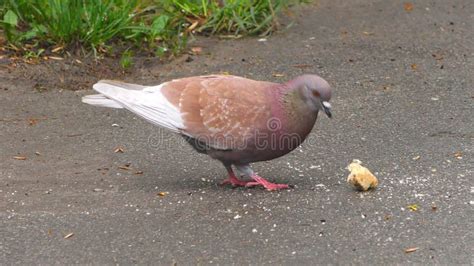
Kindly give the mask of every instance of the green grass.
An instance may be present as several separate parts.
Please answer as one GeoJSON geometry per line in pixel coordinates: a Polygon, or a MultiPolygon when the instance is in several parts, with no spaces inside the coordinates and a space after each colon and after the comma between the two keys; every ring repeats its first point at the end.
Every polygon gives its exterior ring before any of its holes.
{"type": "Polygon", "coordinates": [[[133,58],[132,60],[133,55],[132,51],[128,50],[127,50],[123,52],[120,59],[120,65],[123,69],[127,69],[131,67],[133,64],[133,58]]]}
{"type": "Polygon", "coordinates": [[[235,34],[257,34],[266,35],[278,27],[277,17],[276,14],[280,12],[283,7],[286,7],[288,1],[276,0],[271,1],[269,0],[258,1],[246,0],[231,0],[226,2],[226,5],[221,8],[216,8],[209,20],[202,28],[204,30],[208,30],[213,33],[224,32],[235,34]]]}
{"type": "MultiPolygon", "coordinates": [[[[263,35],[269,34],[278,27],[277,15],[291,3],[300,2],[301,0],[140,0],[2,0],[0,4],[0,29],[9,49],[23,55],[35,55],[39,56],[43,53],[50,53],[58,47],[65,47],[59,51],[79,50],[96,54],[113,54],[112,47],[117,44],[125,46],[127,50],[132,47],[144,51],[152,52],[158,56],[179,53],[186,44],[189,36],[198,33],[206,34],[263,35]]],[[[121,58],[129,58],[129,54],[121,58]]],[[[124,64],[129,65],[126,59],[124,64]]]]}

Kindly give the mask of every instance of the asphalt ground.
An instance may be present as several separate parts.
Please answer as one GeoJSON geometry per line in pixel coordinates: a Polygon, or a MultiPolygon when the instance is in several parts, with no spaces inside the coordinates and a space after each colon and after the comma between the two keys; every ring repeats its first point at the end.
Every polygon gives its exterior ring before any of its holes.
{"type": "Polygon", "coordinates": [[[248,38],[236,40],[200,39],[194,44],[203,47],[203,54],[165,64],[153,64],[139,69],[125,80],[145,84],[158,84],[172,78],[203,74],[227,72],[260,80],[283,81],[304,73],[315,73],[325,78],[335,89],[332,121],[321,115],[307,142],[286,157],[253,165],[259,174],[273,181],[290,183],[296,188],[279,192],[218,186],[219,182],[226,177],[225,169],[217,162],[196,153],[179,137],[153,126],[123,110],[104,109],[82,104],[80,98],[92,91],[49,90],[41,93],[32,89],[30,80],[12,78],[7,72],[1,72],[0,115],[0,264],[7,264],[249,264],[474,264],[474,183],[473,179],[474,99],[474,2],[467,0],[440,1],[415,0],[411,10],[401,1],[365,0],[339,1],[322,0],[294,11],[294,26],[263,40],[248,38]],[[347,165],[354,159],[360,159],[380,180],[376,190],[360,193],[346,184],[347,165]],[[24,156],[27,160],[18,160],[13,156],[24,156]],[[113,152],[120,146],[124,152],[113,152]]]}

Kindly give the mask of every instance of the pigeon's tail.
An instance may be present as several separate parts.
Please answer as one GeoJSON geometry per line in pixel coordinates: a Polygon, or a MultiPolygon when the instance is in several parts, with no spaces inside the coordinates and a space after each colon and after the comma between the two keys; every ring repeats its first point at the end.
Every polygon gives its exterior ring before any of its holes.
{"type": "Polygon", "coordinates": [[[163,94],[161,90],[165,83],[155,86],[144,86],[116,81],[106,80],[102,80],[93,85],[93,89],[101,94],[86,96],[82,97],[83,102],[91,105],[114,108],[125,108],[139,116],[156,125],[166,128],[175,132],[180,132],[180,129],[184,128],[183,121],[179,109],[168,100],[163,94]]]}
{"type": "Polygon", "coordinates": [[[95,106],[105,107],[112,108],[124,108],[119,103],[113,100],[112,100],[101,94],[97,94],[93,95],[89,95],[82,97],[82,102],[95,106]]]}
{"type": "MultiPolygon", "coordinates": [[[[125,108],[118,102],[109,98],[102,94],[96,94],[94,95],[89,95],[82,97],[82,102],[92,105],[96,106],[112,108],[125,108]]],[[[98,88],[105,87],[116,87],[133,90],[141,90],[146,87],[144,86],[120,82],[112,80],[102,80],[97,83],[93,86],[98,88]]]]}

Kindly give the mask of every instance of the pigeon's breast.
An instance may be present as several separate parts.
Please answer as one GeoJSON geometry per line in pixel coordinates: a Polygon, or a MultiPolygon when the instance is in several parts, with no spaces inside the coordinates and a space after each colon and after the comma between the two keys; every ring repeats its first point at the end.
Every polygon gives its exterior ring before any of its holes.
{"type": "Polygon", "coordinates": [[[286,119],[274,117],[269,118],[267,125],[265,130],[255,130],[253,135],[230,149],[224,150],[209,150],[208,153],[211,157],[227,163],[240,164],[271,160],[282,156],[296,149],[304,141],[311,131],[317,116],[315,112],[312,116],[305,118],[309,120],[302,124],[287,123],[286,119]]]}

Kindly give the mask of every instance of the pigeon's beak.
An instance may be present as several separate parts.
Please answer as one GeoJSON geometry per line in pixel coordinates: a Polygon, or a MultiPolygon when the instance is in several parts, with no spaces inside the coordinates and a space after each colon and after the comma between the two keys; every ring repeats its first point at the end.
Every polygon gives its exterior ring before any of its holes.
{"type": "Polygon", "coordinates": [[[323,110],[328,117],[331,118],[332,118],[331,108],[331,104],[330,103],[326,101],[322,101],[322,104],[323,110]]]}

